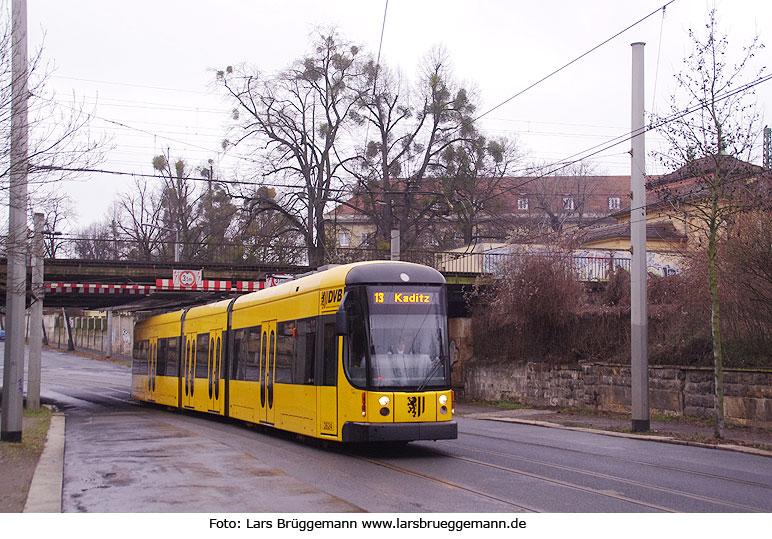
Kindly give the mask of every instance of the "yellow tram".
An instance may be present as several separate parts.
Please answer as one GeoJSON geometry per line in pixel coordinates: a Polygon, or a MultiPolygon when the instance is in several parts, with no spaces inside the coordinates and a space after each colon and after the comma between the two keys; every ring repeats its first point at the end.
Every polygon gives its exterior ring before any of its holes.
{"type": "Polygon", "coordinates": [[[337,266],[270,288],[228,300],[151,317],[135,324],[131,396],[139,400],[225,416],[317,438],[346,442],[363,442],[456,439],[458,426],[453,419],[445,283],[443,276],[433,268],[404,262],[376,261],[337,266]]]}

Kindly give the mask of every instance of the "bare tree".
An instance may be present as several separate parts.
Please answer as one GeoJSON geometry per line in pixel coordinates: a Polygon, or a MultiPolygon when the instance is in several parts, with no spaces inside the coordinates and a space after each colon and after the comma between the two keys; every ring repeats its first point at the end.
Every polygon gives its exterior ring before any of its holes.
{"type": "Polygon", "coordinates": [[[104,222],[100,223],[94,223],[78,231],[77,238],[74,242],[74,252],[76,257],[81,259],[96,260],[117,260],[114,245],[114,240],[111,227],[109,223],[104,222]]]}
{"type": "Polygon", "coordinates": [[[257,188],[257,193],[246,198],[239,214],[238,223],[238,232],[235,238],[243,247],[243,260],[253,262],[287,264],[301,264],[303,259],[304,240],[283,212],[273,210],[275,202],[265,204],[276,196],[276,190],[262,186],[257,188]]]}
{"type": "Polygon", "coordinates": [[[759,75],[762,70],[753,71],[751,65],[755,53],[762,47],[755,38],[743,51],[739,62],[733,65],[728,61],[729,45],[728,36],[719,33],[716,10],[710,10],[706,27],[704,38],[689,30],[694,49],[676,76],[677,89],[671,100],[671,117],[664,119],[654,119],[660,123],[659,132],[668,140],[669,150],[658,156],[664,165],[677,172],[650,186],[675,208],[688,215],[687,222],[699,230],[707,241],[708,278],[711,300],[711,328],[713,344],[715,390],[716,435],[722,438],[724,425],[723,372],[723,350],[720,326],[720,303],[717,273],[718,247],[721,231],[735,216],[757,205],[763,197],[759,197],[758,169],[749,165],[753,144],[759,133],[759,118],[751,102],[753,89],[743,89],[743,83],[749,82],[748,75],[759,75]]]}
{"type": "MultiPolygon", "coordinates": [[[[202,196],[199,202],[199,219],[196,225],[196,235],[200,240],[201,244],[198,253],[199,259],[209,262],[230,262],[234,259],[235,253],[225,252],[225,246],[231,242],[232,236],[236,233],[234,221],[238,210],[232,199],[222,185],[214,182],[202,196]]],[[[202,174],[207,169],[202,169],[202,174]]]]}
{"type": "MultiPolygon", "coordinates": [[[[33,193],[40,186],[79,176],[78,169],[89,168],[101,162],[103,155],[102,151],[109,141],[105,137],[93,138],[89,131],[91,116],[85,109],[84,105],[73,97],[68,100],[60,98],[47,89],[46,85],[52,69],[44,64],[42,47],[30,55],[28,62],[27,75],[29,117],[27,121],[29,132],[28,155],[28,182],[33,193]]],[[[11,66],[11,22],[10,5],[5,3],[0,9],[0,191],[7,191],[10,169],[11,87],[12,75],[11,66]]]]}
{"type": "Polygon", "coordinates": [[[601,185],[593,165],[583,160],[560,170],[560,176],[549,172],[539,173],[540,170],[554,168],[554,165],[533,167],[536,173],[533,179],[527,182],[528,201],[529,223],[526,227],[528,235],[532,237],[546,236],[557,237],[564,236],[567,231],[567,224],[573,231],[586,224],[592,198],[604,195],[600,191],[601,185]]]}
{"type": "Polygon", "coordinates": [[[364,76],[358,57],[359,48],[345,41],[333,30],[317,33],[311,54],[297,61],[288,69],[272,77],[264,78],[255,70],[243,66],[237,71],[230,67],[217,73],[217,80],[235,102],[234,117],[240,121],[234,145],[254,144],[261,169],[259,175],[287,185],[275,198],[260,199],[254,207],[262,211],[279,211],[305,240],[310,265],[322,265],[325,257],[325,213],[328,203],[336,196],[336,183],[340,182],[338,175],[342,165],[348,158],[338,143],[353,107],[359,97],[357,80],[364,76]]]}
{"type": "MultiPolygon", "coordinates": [[[[162,233],[167,239],[166,245],[173,245],[181,250],[181,259],[188,260],[192,259],[197,255],[201,245],[201,228],[197,226],[203,209],[200,204],[204,192],[197,188],[195,180],[190,178],[192,171],[182,158],[178,159],[172,163],[168,151],[166,155],[161,154],[154,157],[152,161],[153,167],[163,180],[163,187],[160,202],[162,209],[160,223],[152,225],[162,227],[162,233]],[[178,240],[182,245],[177,246],[178,240]]],[[[173,255],[167,258],[174,259],[173,255]]],[[[166,247],[161,249],[166,252],[166,247]]]]}
{"type": "Polygon", "coordinates": [[[367,79],[362,90],[355,117],[359,123],[366,126],[366,133],[373,129],[374,140],[369,141],[349,170],[358,180],[352,192],[356,198],[355,207],[376,225],[376,242],[388,242],[392,228],[398,228],[403,249],[417,244],[426,230],[434,225],[441,216],[448,213],[449,201],[439,185],[448,165],[442,160],[446,150],[456,144],[477,139],[471,115],[476,107],[470,91],[455,80],[447,51],[436,47],[425,56],[415,92],[410,92],[405,82],[387,68],[370,61],[366,66],[367,79]]]}
{"type": "Polygon", "coordinates": [[[470,245],[483,238],[507,238],[511,224],[508,218],[511,211],[507,203],[508,198],[503,195],[511,188],[511,180],[506,177],[520,158],[520,153],[514,140],[489,140],[479,134],[476,138],[462,141],[452,146],[447,147],[442,156],[444,169],[441,187],[452,211],[449,214],[450,226],[458,231],[465,245],[470,245]]]}
{"type": "Polygon", "coordinates": [[[162,218],[163,214],[162,194],[154,181],[135,177],[134,188],[118,196],[115,210],[116,216],[114,220],[116,233],[131,242],[131,247],[126,254],[135,260],[150,261],[159,254],[159,249],[167,235],[164,231],[162,218]]]}
{"type": "Polygon", "coordinates": [[[55,189],[47,189],[40,191],[31,197],[31,209],[44,214],[45,218],[44,224],[45,230],[43,241],[46,258],[57,258],[66,248],[66,243],[61,235],[69,231],[69,225],[77,214],[74,202],[70,196],[55,189]]]}

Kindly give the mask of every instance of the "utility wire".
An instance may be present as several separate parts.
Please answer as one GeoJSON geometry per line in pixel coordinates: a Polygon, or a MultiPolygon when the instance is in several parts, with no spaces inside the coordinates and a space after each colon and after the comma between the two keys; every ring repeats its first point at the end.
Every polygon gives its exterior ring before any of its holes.
{"type": "MultiPolygon", "coordinates": [[[[760,78],[740,86],[719,96],[712,100],[705,99],[681,111],[677,111],[669,116],[647,126],[641,131],[636,132],[634,136],[632,132],[612,139],[605,143],[594,146],[587,150],[573,154],[560,163],[553,164],[547,171],[526,180],[522,183],[503,190],[502,192],[496,194],[496,196],[507,193],[544,178],[552,176],[556,173],[574,164],[612,148],[630,140],[634,137],[659,128],[708,106],[712,102],[722,101],[772,79],[772,74],[760,78]]],[[[644,208],[648,206],[644,204],[644,208]]]]}
{"type": "Polygon", "coordinates": [[[660,57],[661,53],[664,24],[666,12],[666,6],[662,8],[662,17],[659,40],[657,56],[657,60],[655,72],[654,83],[652,95],[652,103],[651,112],[654,113],[654,106],[655,102],[657,85],[659,68],[660,66],[660,57]]]}
{"type": "MultiPolygon", "coordinates": [[[[380,39],[374,77],[373,86],[373,97],[375,100],[377,93],[377,81],[380,68],[380,61],[385,30],[388,7],[388,0],[386,0],[385,5],[380,39]]],[[[366,153],[369,139],[369,134],[370,122],[367,121],[365,139],[365,151],[366,153]]]]}
{"type": "MultiPolygon", "coordinates": [[[[498,192],[496,196],[514,191],[538,180],[553,177],[558,172],[574,164],[631,140],[634,135],[630,132],[569,156],[563,160],[546,167],[548,171],[529,177],[522,182],[498,192]]],[[[641,134],[657,129],[706,107],[710,102],[706,99],[699,102],[685,109],[672,114],[646,126],[641,134]]],[[[46,166],[39,166],[38,169],[49,170],[57,170],[69,172],[84,172],[152,178],[162,178],[155,174],[146,174],[90,168],[46,166]]],[[[761,84],[772,80],[772,73],[747,83],[716,97],[714,101],[719,102],[761,84]]],[[[216,180],[219,184],[261,186],[291,189],[297,187],[292,185],[262,183],[258,185],[253,181],[223,180],[216,180]]],[[[417,191],[410,193],[424,195],[441,196],[445,194],[437,191],[417,191]]],[[[330,192],[345,193],[351,193],[349,188],[330,188],[330,192]]],[[[209,181],[205,178],[189,177],[193,181],[209,181]]],[[[533,168],[526,168],[519,171],[526,173],[532,172],[533,168]]],[[[401,191],[393,191],[392,194],[405,194],[401,191]]]]}
{"type": "Polygon", "coordinates": [[[476,117],[471,123],[475,122],[480,119],[503,106],[523,94],[585,57],[631,29],[676,1],[677,0],[670,0],[668,3],[640,19],[577,57],[517,93],[504,101],[476,117]]]}
{"type": "Polygon", "coordinates": [[[74,80],[79,81],[121,86],[167,91],[185,93],[189,93],[203,95],[212,95],[208,92],[199,91],[193,90],[162,87],[125,83],[92,79],[62,76],[58,75],[53,75],[52,78],[67,80],[74,80]]]}
{"type": "MultiPolygon", "coordinates": [[[[475,122],[501,107],[570,66],[639,24],[661,10],[665,9],[676,0],[670,0],[668,3],[640,19],[567,63],[509,98],[473,119],[470,123],[475,122]]],[[[167,136],[161,135],[114,120],[91,114],[90,116],[125,129],[132,130],[153,136],[158,136],[167,140],[189,147],[194,148],[219,155],[221,152],[186,142],[167,136]]],[[[388,0],[386,0],[384,12],[378,58],[380,60],[382,42],[384,37],[388,6],[388,0]]],[[[234,156],[238,159],[254,163],[255,160],[244,157],[234,156]]],[[[171,91],[174,89],[157,87],[142,86],[148,88],[171,91]]],[[[377,80],[377,70],[373,90],[375,96],[377,80]]],[[[64,106],[76,110],[75,107],[60,102],[64,106]]],[[[188,91],[193,94],[202,92],[188,91]]],[[[90,79],[73,79],[88,81],[90,79]]],[[[459,130],[463,126],[459,126],[455,131],[459,130]]],[[[127,86],[136,86],[129,84],[123,84],[127,86]]],[[[113,85],[122,83],[109,83],[113,85]]],[[[48,100],[54,102],[53,98],[48,100]]]]}

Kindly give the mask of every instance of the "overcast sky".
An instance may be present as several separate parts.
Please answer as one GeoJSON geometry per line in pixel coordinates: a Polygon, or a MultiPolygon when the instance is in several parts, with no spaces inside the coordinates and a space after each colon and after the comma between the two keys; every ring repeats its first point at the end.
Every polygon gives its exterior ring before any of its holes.
{"type": "MultiPolygon", "coordinates": [[[[256,0],[180,1],[28,0],[29,48],[44,46],[44,56],[55,69],[48,85],[62,103],[71,103],[73,95],[95,113],[91,131],[113,135],[113,145],[101,168],[150,174],[152,157],[169,147],[173,158],[181,157],[194,166],[211,159],[226,166],[220,145],[229,121],[229,105],[211,89],[215,69],[246,62],[268,72],[283,69],[307,50],[311,31],[317,26],[335,25],[343,36],[377,55],[386,0],[265,2],[256,0]]],[[[434,45],[444,45],[450,54],[457,78],[476,86],[484,113],[660,7],[669,0],[563,0],[517,1],[389,0],[381,54],[382,61],[414,81],[420,59],[434,45]]],[[[661,11],[566,69],[487,115],[482,124],[490,136],[516,136],[531,161],[559,161],[630,130],[631,42],[645,41],[646,111],[665,112],[675,73],[690,50],[689,29],[703,30],[710,3],[705,0],[676,0],[663,15],[661,11]]],[[[728,32],[733,48],[748,45],[754,33],[772,48],[772,2],[765,0],[726,0],[717,2],[722,29],[728,32]]],[[[117,193],[127,189],[128,179],[113,175],[91,174],[65,187],[77,203],[76,227],[101,220],[117,193]]],[[[602,173],[629,174],[628,142],[593,158],[602,173]]],[[[772,81],[757,87],[757,102],[766,124],[772,124],[772,81]]],[[[757,66],[769,64],[770,48],[759,54],[757,66]]],[[[657,146],[653,135],[647,139],[647,150],[657,146]]],[[[659,172],[651,159],[647,164],[648,172],[659,172]]]]}

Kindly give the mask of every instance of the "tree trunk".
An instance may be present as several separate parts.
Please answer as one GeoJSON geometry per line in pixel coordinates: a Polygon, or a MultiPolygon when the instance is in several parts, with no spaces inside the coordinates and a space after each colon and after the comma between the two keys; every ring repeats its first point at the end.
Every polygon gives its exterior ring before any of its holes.
{"type": "Polygon", "coordinates": [[[716,268],[716,256],[718,224],[712,222],[709,231],[708,260],[708,267],[711,302],[711,328],[713,345],[714,365],[715,408],[715,436],[723,439],[724,425],[724,398],[723,375],[723,357],[721,336],[720,332],[719,301],[716,268]]]}

